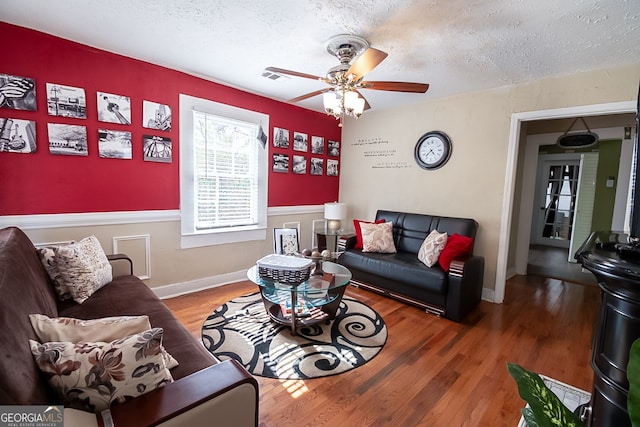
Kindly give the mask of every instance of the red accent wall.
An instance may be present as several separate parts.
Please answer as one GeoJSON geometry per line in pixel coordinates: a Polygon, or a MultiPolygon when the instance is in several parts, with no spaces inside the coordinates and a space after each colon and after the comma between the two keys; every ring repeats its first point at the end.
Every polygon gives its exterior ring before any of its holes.
{"type": "Polygon", "coordinates": [[[32,30],[0,22],[0,40],[4,40],[0,73],[32,78],[36,81],[37,112],[0,108],[0,117],[36,121],[37,152],[30,154],[0,152],[0,215],[39,214],[179,209],[179,94],[185,94],[269,114],[271,126],[268,130],[270,171],[273,152],[288,154],[290,158],[289,173],[270,172],[268,206],[314,205],[338,199],[338,177],[326,175],[327,150],[326,143],[329,139],[340,141],[340,128],[332,117],[218,84],[177,71],[90,47],[32,30]],[[46,82],[83,88],[86,96],[87,120],[47,115],[46,82]],[[50,154],[48,145],[47,122],[87,126],[88,157],[50,154]],[[96,92],[128,96],[131,102],[131,125],[98,122],[96,92]],[[132,135],[132,159],[128,160],[98,157],[98,128],[129,131],[132,135]],[[154,135],[170,137],[173,147],[173,160],[169,164],[144,161],[142,153],[142,135],[154,135]],[[142,108],[143,100],[169,105],[172,110],[172,129],[167,132],[142,127],[142,108]],[[311,135],[325,138],[325,154],[312,156],[326,159],[323,175],[309,175],[311,135]],[[289,129],[291,142],[288,149],[273,148],[273,127],[289,129]],[[293,152],[293,131],[306,133],[309,137],[309,152],[293,152]],[[290,172],[294,153],[307,156],[307,174],[301,175],[290,172]]]}

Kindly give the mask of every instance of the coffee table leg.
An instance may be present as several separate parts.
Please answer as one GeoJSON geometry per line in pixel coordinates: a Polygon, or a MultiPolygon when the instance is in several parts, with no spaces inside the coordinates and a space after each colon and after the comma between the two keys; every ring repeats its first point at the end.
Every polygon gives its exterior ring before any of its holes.
{"type": "Polygon", "coordinates": [[[297,321],[297,314],[296,316],[297,310],[296,304],[297,302],[297,293],[295,289],[292,289],[291,292],[291,323],[292,335],[296,335],[297,321]]]}

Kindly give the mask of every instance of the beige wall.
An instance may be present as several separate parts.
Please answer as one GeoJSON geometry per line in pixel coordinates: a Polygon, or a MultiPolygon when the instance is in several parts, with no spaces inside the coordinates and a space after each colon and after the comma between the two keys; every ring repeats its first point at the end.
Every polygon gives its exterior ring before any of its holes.
{"type": "MultiPolygon", "coordinates": [[[[292,213],[282,214],[269,214],[268,227],[265,240],[188,249],[180,249],[180,221],[148,222],[126,224],[52,228],[25,228],[25,232],[35,244],[77,240],[93,234],[98,238],[106,253],[113,253],[113,237],[149,235],[150,278],[144,281],[162,296],[209,287],[244,279],[247,269],[255,264],[256,260],[273,251],[272,232],[273,227],[282,227],[284,222],[301,221],[300,239],[302,247],[309,247],[311,243],[311,220],[322,218],[322,205],[313,212],[313,207],[308,207],[295,214],[295,208],[287,209],[292,213]]],[[[134,262],[136,266],[136,274],[140,274],[142,268],[145,263],[144,254],[139,250],[135,250],[134,262]]],[[[53,215],[50,221],[54,225],[57,216],[53,215]]],[[[126,243],[135,248],[138,242],[126,243]]]]}
{"type": "Polygon", "coordinates": [[[639,64],[630,67],[610,69],[461,95],[443,99],[436,99],[391,111],[376,111],[375,106],[357,121],[349,120],[343,129],[340,188],[340,201],[348,203],[353,218],[372,219],[378,208],[475,218],[480,225],[475,248],[476,253],[484,256],[486,261],[484,287],[490,294],[495,288],[500,225],[503,206],[511,117],[513,113],[634,100],[637,96],[640,68],[639,64]],[[430,130],[441,130],[449,135],[453,143],[453,153],[449,163],[439,170],[427,171],[420,169],[413,160],[414,144],[421,135],[430,130]],[[388,157],[375,157],[376,150],[385,150],[388,157]]]}

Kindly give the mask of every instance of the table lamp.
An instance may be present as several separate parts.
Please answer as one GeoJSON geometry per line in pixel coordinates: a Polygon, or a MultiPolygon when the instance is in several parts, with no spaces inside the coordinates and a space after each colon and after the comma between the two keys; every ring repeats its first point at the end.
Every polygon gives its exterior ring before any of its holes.
{"type": "Polygon", "coordinates": [[[336,232],[342,228],[341,221],[347,218],[347,204],[345,203],[331,202],[333,203],[324,203],[324,217],[327,221],[327,231],[336,232]]]}

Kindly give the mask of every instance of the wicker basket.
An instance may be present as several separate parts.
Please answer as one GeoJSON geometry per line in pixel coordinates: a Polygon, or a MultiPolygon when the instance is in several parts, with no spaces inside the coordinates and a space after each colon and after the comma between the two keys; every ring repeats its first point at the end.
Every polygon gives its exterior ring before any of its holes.
{"type": "Polygon", "coordinates": [[[310,260],[297,257],[273,254],[265,257],[257,261],[258,273],[261,278],[287,284],[291,284],[296,285],[308,280],[312,267],[314,263],[310,260]]]}

